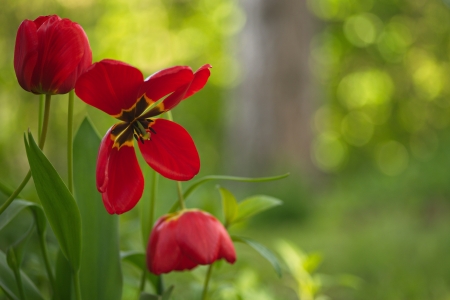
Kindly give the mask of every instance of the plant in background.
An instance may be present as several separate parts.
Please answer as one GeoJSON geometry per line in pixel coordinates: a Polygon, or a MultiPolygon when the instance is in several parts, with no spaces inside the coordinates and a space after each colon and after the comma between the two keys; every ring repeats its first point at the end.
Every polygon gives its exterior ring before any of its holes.
{"type": "Polygon", "coordinates": [[[103,60],[86,69],[91,63],[91,52],[85,33],[79,25],[57,16],[46,16],[22,23],[18,31],[14,63],[19,84],[28,91],[38,94],[45,94],[45,109],[39,110],[39,145],[30,132],[24,135],[24,140],[30,171],[23,181],[0,208],[0,231],[27,208],[33,213],[34,223],[4,253],[0,251],[0,286],[4,294],[11,299],[122,299],[122,280],[121,261],[129,261],[141,270],[142,274],[138,292],[140,299],[169,299],[174,287],[165,288],[162,274],[173,271],[190,270],[199,265],[209,265],[200,298],[207,299],[210,279],[215,262],[223,258],[230,263],[237,261],[233,241],[245,243],[257,251],[271,263],[280,275],[280,268],[276,257],[265,247],[250,239],[229,235],[228,228],[262,211],[280,204],[280,200],[262,195],[253,196],[238,203],[230,191],[220,188],[225,219],[224,226],[214,216],[199,209],[187,209],[185,202],[192,192],[204,183],[213,180],[227,180],[249,182],[278,180],[289,175],[260,178],[245,178],[215,175],[200,178],[183,192],[181,181],[191,180],[199,172],[200,162],[194,142],[185,129],[172,121],[170,110],[183,100],[201,90],[210,76],[210,65],[206,64],[193,73],[190,67],[177,66],[159,71],[145,80],[139,70],[123,62],[112,60],[103,60]],[[67,184],[63,180],[42,150],[46,134],[50,109],[50,95],[55,94],[69,92],[68,113],[67,166],[67,184]],[[151,197],[144,200],[149,210],[141,210],[143,244],[148,245],[147,252],[134,250],[119,253],[119,240],[118,215],[133,208],[142,196],[145,187],[142,171],[135,154],[133,138],[137,141],[146,163],[155,170],[149,186],[151,197]],[[117,118],[120,122],[112,126],[101,141],[89,120],[85,118],[73,139],[73,117],[74,85],[77,94],[83,101],[117,118]],[[47,273],[49,292],[44,292],[34,284],[21,267],[26,243],[36,227],[39,238],[43,263],[47,273]],[[158,201],[158,173],[177,182],[178,202],[154,224],[155,206],[158,201]],[[32,175],[40,204],[22,200],[15,200],[32,175]],[[48,221],[60,248],[56,256],[49,254],[46,227],[48,221]],[[153,285],[153,294],[146,292],[146,281],[153,285]]]}

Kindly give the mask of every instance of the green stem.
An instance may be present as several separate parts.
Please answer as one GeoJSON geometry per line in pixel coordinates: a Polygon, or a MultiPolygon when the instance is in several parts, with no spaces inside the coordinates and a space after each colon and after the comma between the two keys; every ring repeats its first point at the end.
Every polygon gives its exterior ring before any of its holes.
{"type": "Polygon", "coordinates": [[[47,244],[46,246],[45,236],[43,233],[39,233],[39,237],[40,245],[42,253],[44,260],[46,270],[48,278],[49,279],[52,290],[54,292],[56,288],[53,274],[48,255],[47,244]]]}
{"type": "Polygon", "coordinates": [[[140,299],[140,294],[145,290],[146,278],[147,273],[146,266],[145,266],[143,270],[140,282],[140,285],[137,299],[140,299]]]}
{"type": "Polygon", "coordinates": [[[152,230],[153,226],[155,217],[155,208],[157,193],[158,184],[159,174],[155,171],[154,171],[152,183],[152,188],[150,200],[149,215],[149,226],[152,230]]]}
{"type": "MultiPolygon", "coordinates": [[[[51,101],[51,95],[46,95],[45,99],[44,118],[42,124],[42,129],[39,141],[39,147],[42,151],[44,146],[46,138],[49,120],[50,107],[51,101]]],[[[10,196],[3,204],[0,208],[0,216],[6,209],[13,201],[26,185],[31,177],[31,173],[29,170],[27,174],[19,186],[10,196]]]]}
{"type": "Polygon", "coordinates": [[[205,300],[207,299],[208,287],[212,271],[213,265],[213,263],[208,266],[208,268],[207,273],[205,279],[203,291],[201,300],[205,300]]]}
{"type": "Polygon", "coordinates": [[[40,141],[40,135],[41,137],[43,119],[44,111],[45,100],[43,99],[45,98],[44,94],[40,94],[42,95],[39,95],[39,107],[38,124],[38,138],[40,141]]]}
{"type": "MultiPolygon", "coordinates": [[[[159,174],[155,171],[153,171],[152,183],[151,188],[150,200],[148,225],[150,229],[150,233],[153,227],[155,216],[155,205],[156,201],[158,184],[159,174]]],[[[147,272],[146,265],[145,265],[142,272],[140,285],[138,298],[139,297],[141,292],[143,292],[145,288],[146,278],[147,272]]]]}
{"type": "Polygon", "coordinates": [[[79,272],[77,271],[75,272],[74,270],[73,274],[74,282],[74,286],[76,297],[75,299],[77,300],[81,300],[81,292],[79,278],[79,272]]]}
{"type": "Polygon", "coordinates": [[[73,117],[74,95],[74,91],[73,89],[69,92],[68,111],[68,120],[67,143],[67,157],[68,177],[68,187],[69,191],[73,194],[73,117]]]}
{"type": "Polygon", "coordinates": [[[177,181],[177,187],[179,199],[179,204],[182,210],[186,209],[185,202],[184,204],[184,199],[182,189],[181,182],[179,181],[177,181]]]}

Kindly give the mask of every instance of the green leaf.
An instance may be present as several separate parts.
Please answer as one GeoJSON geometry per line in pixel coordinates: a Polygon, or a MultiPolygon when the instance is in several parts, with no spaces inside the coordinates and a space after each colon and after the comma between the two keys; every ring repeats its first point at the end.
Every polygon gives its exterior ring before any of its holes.
{"type": "Polygon", "coordinates": [[[74,183],[75,195],[81,216],[82,252],[80,267],[80,284],[82,299],[110,300],[121,299],[122,293],[122,274],[120,261],[118,216],[108,214],[103,204],[101,195],[96,189],[96,162],[101,140],[89,120],[85,118],[79,128],[74,140],[74,183]]]}
{"type": "Polygon", "coordinates": [[[282,276],[280,263],[278,259],[273,252],[272,252],[267,248],[261,244],[257,242],[247,238],[235,236],[231,236],[232,240],[236,242],[238,242],[245,243],[256,251],[262,256],[271,264],[278,275],[280,277],[282,276]]]}
{"type": "Polygon", "coordinates": [[[20,269],[20,266],[22,262],[23,255],[25,248],[26,245],[32,233],[34,228],[34,224],[32,224],[29,228],[26,233],[21,236],[15,243],[8,248],[7,253],[7,262],[11,269],[16,270],[20,269]]]}
{"type": "Polygon", "coordinates": [[[74,298],[72,296],[73,292],[72,285],[72,280],[73,276],[70,264],[69,263],[64,255],[60,249],[57,254],[56,264],[55,271],[55,288],[52,299],[57,300],[70,299],[74,298]]]}
{"type": "Polygon", "coordinates": [[[0,231],[18,215],[22,211],[26,208],[29,208],[33,215],[35,219],[35,223],[39,234],[43,234],[46,229],[46,219],[42,207],[35,203],[26,201],[24,200],[16,199],[3,213],[0,219],[0,231]]]}
{"type": "Polygon", "coordinates": [[[238,213],[238,205],[236,199],[232,193],[226,189],[224,188],[219,188],[219,191],[221,195],[223,210],[225,218],[225,227],[227,227],[233,223],[238,213]]]}
{"type": "MultiPolygon", "coordinates": [[[[291,174],[287,173],[285,174],[276,176],[268,177],[248,178],[250,177],[240,177],[220,175],[212,175],[203,177],[193,184],[184,192],[183,196],[185,201],[189,195],[196,189],[201,185],[212,180],[225,180],[229,181],[252,182],[261,182],[272,181],[281,179],[285,178],[291,174]]],[[[177,210],[179,202],[175,202],[171,208],[169,212],[173,212],[177,210]]]]}
{"type": "Polygon", "coordinates": [[[61,249],[71,265],[73,271],[78,271],[80,266],[81,246],[81,219],[79,210],[73,197],[56,171],[37,145],[30,131],[28,134],[29,145],[24,137],[28,160],[37,192],[48,220],[59,243],[61,249]]]}
{"type": "MultiPolygon", "coordinates": [[[[14,300],[20,300],[18,289],[17,291],[17,286],[13,272],[8,266],[6,259],[6,255],[0,251],[0,285],[5,292],[14,300]]],[[[26,299],[30,299],[43,300],[44,298],[40,292],[33,283],[24,272],[21,272],[21,277],[26,299]]]]}
{"type": "Polygon", "coordinates": [[[234,222],[235,223],[242,221],[254,215],[262,212],[275,206],[281,205],[282,201],[278,199],[269,196],[261,195],[257,195],[245,199],[238,204],[238,214],[234,222]]]}
{"type": "Polygon", "coordinates": [[[159,289],[161,284],[160,280],[160,276],[158,276],[152,273],[148,272],[146,265],[146,257],[145,253],[140,252],[136,251],[128,251],[126,252],[121,252],[121,259],[124,261],[129,263],[133,265],[141,271],[141,272],[146,271],[147,277],[146,275],[147,280],[149,280],[153,287],[156,292],[159,289]]]}

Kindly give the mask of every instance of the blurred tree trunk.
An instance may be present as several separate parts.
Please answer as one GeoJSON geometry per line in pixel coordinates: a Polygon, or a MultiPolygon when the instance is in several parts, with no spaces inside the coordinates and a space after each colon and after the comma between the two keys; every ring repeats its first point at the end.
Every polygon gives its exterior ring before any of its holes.
{"type": "Polygon", "coordinates": [[[295,172],[298,167],[305,174],[313,169],[310,157],[310,148],[312,136],[310,123],[314,106],[313,83],[308,64],[310,42],[315,30],[313,17],[308,13],[305,0],[240,0],[247,16],[247,21],[238,41],[238,54],[243,71],[243,81],[234,94],[227,141],[232,171],[244,175],[252,175],[266,173],[276,166],[295,172]]]}

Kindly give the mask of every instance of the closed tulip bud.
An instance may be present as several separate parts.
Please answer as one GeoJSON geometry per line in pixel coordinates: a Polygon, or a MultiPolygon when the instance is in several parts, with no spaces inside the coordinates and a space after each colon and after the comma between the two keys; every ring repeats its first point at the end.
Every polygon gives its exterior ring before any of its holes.
{"type": "Polygon", "coordinates": [[[17,79],[21,87],[27,91],[37,94],[63,94],[67,93],[74,88],[77,79],[92,63],[92,54],[86,34],[80,25],[68,19],[61,19],[59,16],[54,15],[50,16],[42,16],[33,21],[29,20],[24,20],[19,27],[16,38],[14,58],[14,67],[17,79]]]}
{"type": "Polygon", "coordinates": [[[153,273],[159,275],[159,274],[192,269],[199,265],[207,265],[223,258],[230,263],[234,263],[236,259],[236,255],[234,247],[229,235],[223,225],[213,216],[205,212],[194,209],[192,210],[185,210],[175,213],[166,215],[160,218],[156,223],[151,234],[147,249],[147,265],[149,270],[153,273]]]}

